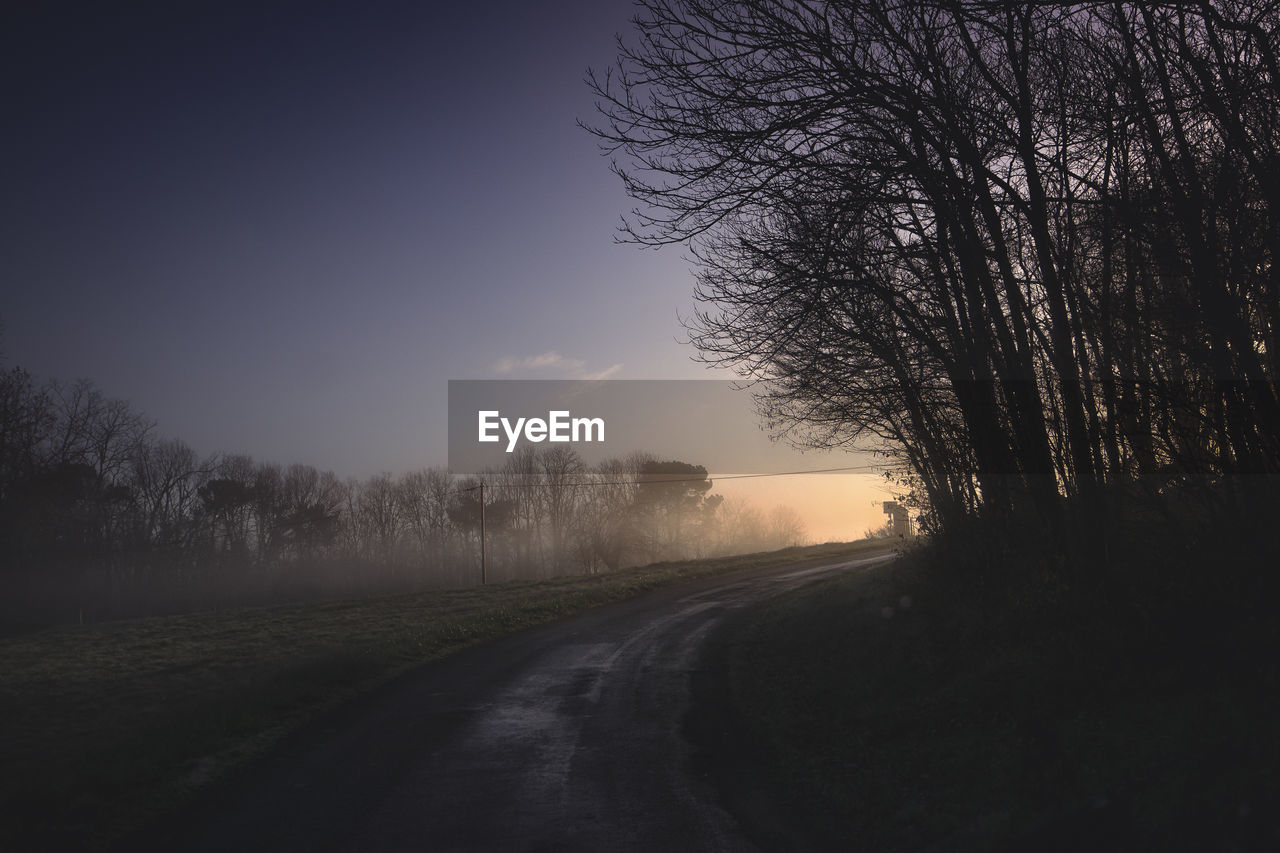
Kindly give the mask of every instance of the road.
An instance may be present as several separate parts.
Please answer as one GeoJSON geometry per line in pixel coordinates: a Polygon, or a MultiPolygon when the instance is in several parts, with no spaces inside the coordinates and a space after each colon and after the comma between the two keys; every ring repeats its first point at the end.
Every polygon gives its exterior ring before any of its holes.
{"type": "Polygon", "coordinates": [[[551,851],[756,850],[738,823],[719,804],[715,775],[687,737],[692,677],[702,662],[706,637],[733,611],[837,572],[853,570],[887,558],[881,554],[838,563],[793,565],[671,587],[477,646],[422,668],[294,736],[230,785],[155,830],[138,847],[201,851],[551,851]]]}

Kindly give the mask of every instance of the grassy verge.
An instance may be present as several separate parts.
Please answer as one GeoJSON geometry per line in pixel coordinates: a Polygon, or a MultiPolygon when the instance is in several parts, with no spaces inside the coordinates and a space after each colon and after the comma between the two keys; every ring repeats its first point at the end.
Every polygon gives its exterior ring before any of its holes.
{"type": "Polygon", "coordinates": [[[938,556],[917,554],[888,565],[818,584],[754,609],[728,626],[729,679],[745,735],[760,748],[759,758],[774,775],[797,825],[809,827],[815,849],[918,850],[1265,850],[1280,849],[1280,735],[1275,646],[1254,649],[1214,640],[1214,660],[1194,662],[1180,650],[1209,642],[1193,620],[1181,625],[1181,638],[1135,630],[1104,613],[1053,620],[1006,618],[976,605],[968,592],[921,579],[920,563],[938,556]]]}
{"type": "Polygon", "coordinates": [[[344,602],[246,609],[52,630],[0,642],[0,849],[93,849],[102,847],[159,813],[177,805],[206,783],[257,754],[311,714],[378,685],[414,666],[484,640],[683,580],[766,566],[866,551],[866,543],[788,549],[770,554],[662,564],[610,574],[344,602]]]}

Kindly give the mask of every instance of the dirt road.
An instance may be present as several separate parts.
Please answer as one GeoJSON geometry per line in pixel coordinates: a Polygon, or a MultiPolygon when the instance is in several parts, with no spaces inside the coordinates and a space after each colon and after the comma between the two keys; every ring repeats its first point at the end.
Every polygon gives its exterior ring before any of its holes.
{"type": "Polygon", "coordinates": [[[738,822],[720,807],[706,755],[696,756],[686,730],[692,674],[700,665],[705,639],[732,611],[831,574],[857,569],[888,557],[883,554],[832,564],[801,564],[722,577],[662,590],[475,647],[420,669],[290,738],[269,756],[196,805],[136,841],[133,846],[195,851],[490,851],[754,850],[738,822]]]}

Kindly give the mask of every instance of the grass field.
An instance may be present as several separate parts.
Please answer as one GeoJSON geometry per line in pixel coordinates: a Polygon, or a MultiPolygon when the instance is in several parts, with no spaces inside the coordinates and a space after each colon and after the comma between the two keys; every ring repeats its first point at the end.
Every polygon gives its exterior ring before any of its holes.
{"type": "Polygon", "coordinates": [[[916,850],[1280,850],[1280,758],[1275,649],[1238,649],[1232,660],[1215,644],[1214,660],[1196,661],[1184,650],[1208,645],[1203,621],[1183,623],[1177,636],[1155,636],[1107,621],[1028,622],[974,610],[964,592],[920,582],[909,554],[897,562],[822,582],[747,611],[726,627],[732,696],[746,738],[759,746],[758,758],[775,778],[789,814],[811,829],[813,849],[916,850]]]}
{"type": "Polygon", "coordinates": [[[794,548],[769,554],[661,564],[609,574],[343,602],[245,609],[49,630],[0,642],[0,850],[98,849],[190,796],[229,769],[247,761],[312,714],[374,687],[410,668],[478,642],[668,584],[768,565],[850,554],[884,545],[876,542],[794,548]]]}

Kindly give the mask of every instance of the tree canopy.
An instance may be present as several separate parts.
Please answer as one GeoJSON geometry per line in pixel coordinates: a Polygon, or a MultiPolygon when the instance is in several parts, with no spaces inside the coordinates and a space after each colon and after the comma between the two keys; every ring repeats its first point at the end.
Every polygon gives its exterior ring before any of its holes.
{"type": "Polygon", "coordinates": [[[686,242],[697,259],[700,310],[691,322],[692,338],[706,361],[729,364],[759,383],[758,398],[769,422],[818,447],[886,439],[909,468],[927,500],[929,524],[1028,506],[1051,518],[1064,495],[1093,499],[1112,486],[1275,470],[1280,466],[1280,408],[1275,383],[1280,354],[1280,274],[1271,257],[1280,240],[1280,90],[1276,59],[1280,4],[1273,2],[1043,4],[948,0],[818,3],[801,0],[642,0],[632,39],[622,39],[616,67],[590,77],[601,115],[593,130],[615,157],[615,169],[640,206],[624,224],[628,238],[647,245],[686,242]]]}

